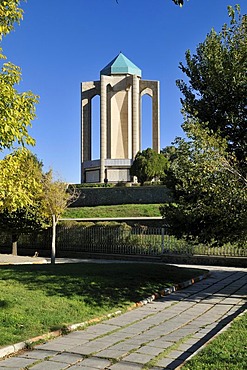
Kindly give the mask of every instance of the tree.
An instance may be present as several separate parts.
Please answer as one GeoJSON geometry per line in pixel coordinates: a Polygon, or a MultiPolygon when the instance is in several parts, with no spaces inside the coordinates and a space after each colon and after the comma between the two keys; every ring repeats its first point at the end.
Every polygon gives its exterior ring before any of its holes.
{"type": "Polygon", "coordinates": [[[45,218],[45,217],[40,211],[41,202],[37,200],[35,205],[25,208],[19,209],[15,212],[11,212],[5,211],[0,214],[0,230],[11,234],[12,242],[12,254],[17,256],[17,246],[18,240],[21,234],[30,233],[30,232],[39,231],[49,226],[49,220],[45,218]]]}
{"type": "Polygon", "coordinates": [[[55,229],[60,216],[69,204],[75,200],[77,193],[72,186],[68,188],[68,184],[58,180],[53,181],[51,169],[48,173],[42,173],[42,164],[31,152],[24,148],[20,148],[0,161],[0,171],[2,171],[0,179],[0,229],[7,231],[12,234],[12,253],[17,255],[17,242],[20,234],[53,226],[52,251],[52,262],[55,258],[55,229]]]}
{"type": "Polygon", "coordinates": [[[185,119],[183,126],[184,131],[189,133],[190,125],[195,121],[203,128],[209,128],[212,133],[216,133],[226,139],[228,144],[227,151],[236,155],[242,169],[246,172],[247,144],[247,128],[246,130],[247,119],[247,15],[241,16],[239,6],[235,6],[235,11],[232,7],[228,7],[229,16],[231,20],[229,25],[224,25],[219,33],[212,29],[204,41],[196,48],[196,54],[192,55],[189,49],[186,53],[186,65],[180,63],[180,68],[184,72],[188,79],[188,83],[178,79],[177,84],[184,96],[181,100],[185,119]]]}
{"type": "Polygon", "coordinates": [[[8,155],[0,162],[0,228],[5,231],[8,231],[12,236],[12,253],[17,255],[17,244],[18,238],[21,233],[30,231],[36,229],[40,229],[43,225],[45,221],[43,216],[40,212],[42,188],[41,179],[42,181],[42,163],[28,150],[24,148],[20,148],[8,155]]]}
{"type": "Polygon", "coordinates": [[[79,194],[73,186],[68,187],[68,184],[59,180],[54,181],[52,172],[51,170],[43,176],[42,182],[43,190],[42,199],[42,203],[41,207],[43,215],[49,220],[52,227],[52,235],[51,258],[51,263],[54,264],[55,262],[56,246],[56,227],[58,222],[61,215],[69,205],[75,201],[79,194]]]}
{"type": "Polygon", "coordinates": [[[229,15],[231,19],[230,26],[224,25],[219,35],[213,30],[207,35],[206,40],[197,47],[197,53],[191,57],[190,50],[186,52],[186,67],[180,62],[180,67],[189,79],[188,84],[181,80],[176,81],[184,96],[182,103],[185,122],[182,126],[189,140],[177,138],[173,146],[166,148],[163,152],[169,163],[166,172],[165,183],[172,192],[174,200],[161,207],[161,212],[172,233],[179,237],[184,236],[200,242],[221,244],[227,242],[233,242],[242,243],[247,241],[247,134],[246,125],[247,89],[247,16],[240,17],[240,10],[237,5],[235,9],[228,7],[229,15]],[[238,15],[236,20],[236,10],[238,15]]]}
{"type": "Polygon", "coordinates": [[[23,17],[23,10],[19,7],[20,1],[21,0],[1,0],[0,3],[0,40],[1,42],[3,36],[8,34],[11,30],[13,30],[15,22],[16,23],[20,23],[20,19],[21,21],[23,17]]]}
{"type": "Polygon", "coordinates": [[[9,212],[13,212],[19,209],[25,208],[33,205],[37,196],[41,194],[42,190],[41,180],[42,178],[42,173],[41,169],[42,165],[32,153],[27,148],[20,148],[8,155],[2,160],[0,160],[0,212],[8,211],[9,212]]]}
{"type": "MultiPolygon", "coordinates": [[[[46,174],[42,174],[42,165],[31,152],[23,148],[15,151],[0,161],[0,210],[2,218],[2,223],[12,231],[16,243],[18,232],[41,227],[47,219],[51,221],[51,215],[56,225],[59,216],[66,206],[71,196],[66,191],[67,185],[59,181],[53,182],[51,171],[46,174]]],[[[23,147],[25,144],[32,145],[36,144],[34,140],[27,131],[35,117],[35,105],[38,101],[38,97],[31,92],[20,93],[15,89],[15,85],[20,83],[21,77],[21,72],[20,68],[9,62],[3,64],[0,74],[0,151],[5,148],[12,148],[15,143],[21,144],[23,147]]],[[[15,23],[19,23],[23,16],[23,11],[19,6],[21,1],[17,0],[0,0],[0,40],[14,28],[15,23]]],[[[0,48],[0,59],[6,59],[2,52],[2,48],[0,48]]]]}
{"type": "Polygon", "coordinates": [[[163,175],[167,164],[167,159],[163,155],[156,152],[152,148],[147,148],[147,149],[137,153],[130,169],[130,176],[137,176],[138,182],[142,185],[147,181],[151,181],[155,177],[159,177],[163,175]]]}
{"type": "Polygon", "coordinates": [[[4,63],[0,73],[0,151],[4,148],[12,148],[14,143],[23,144],[34,145],[35,141],[28,133],[28,127],[32,127],[31,122],[35,117],[35,105],[38,101],[38,97],[31,92],[26,92],[20,93],[15,89],[14,85],[19,83],[21,79],[21,75],[20,68],[11,63],[4,63]]]}
{"type": "MultiPolygon", "coordinates": [[[[34,145],[35,141],[28,133],[28,127],[31,127],[31,123],[35,116],[35,105],[38,101],[38,97],[29,91],[20,93],[15,89],[15,85],[20,83],[21,79],[21,71],[19,67],[9,62],[7,63],[3,63],[0,74],[0,151],[4,148],[12,148],[14,143],[34,145]]],[[[9,1],[0,0],[0,43],[4,35],[5,36],[13,29],[16,22],[19,23],[22,18],[23,12],[19,5],[20,1],[14,0],[7,0],[9,1]]],[[[0,46],[0,59],[6,59],[2,52],[2,48],[0,46]]]]}
{"type": "Polygon", "coordinates": [[[222,244],[226,242],[242,242],[247,240],[247,179],[239,171],[238,166],[238,162],[234,154],[227,153],[227,141],[212,134],[210,130],[202,129],[199,125],[195,125],[190,127],[190,129],[193,140],[188,142],[178,137],[173,146],[164,151],[166,156],[170,159],[169,167],[165,181],[166,186],[172,191],[173,201],[162,206],[161,212],[167,224],[170,228],[170,232],[179,237],[185,236],[187,238],[210,244],[215,243],[222,244]]]}

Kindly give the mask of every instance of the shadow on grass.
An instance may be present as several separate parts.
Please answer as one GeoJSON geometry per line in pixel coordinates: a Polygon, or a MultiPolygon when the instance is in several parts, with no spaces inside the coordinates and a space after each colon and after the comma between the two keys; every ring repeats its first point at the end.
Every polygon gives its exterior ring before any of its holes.
{"type": "Polygon", "coordinates": [[[238,338],[231,339],[232,333],[225,332],[221,334],[223,339],[221,340],[218,336],[204,351],[199,353],[196,358],[193,358],[191,364],[190,362],[186,363],[189,357],[195,352],[199,350],[220,332],[224,327],[230,323],[239,315],[246,311],[247,307],[247,302],[232,314],[219,321],[215,327],[197,342],[187,349],[186,353],[184,353],[174,361],[167,365],[169,369],[175,369],[181,364],[185,363],[185,369],[189,370],[193,368],[199,369],[198,365],[203,364],[205,369],[218,369],[217,364],[217,363],[221,365],[219,369],[230,369],[229,364],[232,369],[245,369],[244,365],[245,349],[244,345],[241,345],[241,355],[239,348],[237,354],[234,350],[234,346],[237,340],[241,343],[241,335],[243,336],[241,329],[237,331],[238,338]],[[231,351],[229,351],[230,347],[231,351]]]}
{"type": "Polygon", "coordinates": [[[4,308],[8,307],[8,302],[7,302],[4,300],[0,300],[0,308],[4,308]]]}
{"type": "Polygon", "coordinates": [[[0,275],[1,279],[7,281],[15,281],[24,285],[27,290],[41,290],[48,296],[57,296],[70,298],[83,297],[84,302],[94,306],[103,306],[106,300],[111,300],[111,304],[126,304],[126,301],[135,302],[148,296],[166,287],[192,278],[201,274],[203,270],[195,269],[187,269],[161,264],[119,264],[115,263],[111,264],[92,264],[85,264],[37,265],[5,266],[0,268],[0,275]]]}

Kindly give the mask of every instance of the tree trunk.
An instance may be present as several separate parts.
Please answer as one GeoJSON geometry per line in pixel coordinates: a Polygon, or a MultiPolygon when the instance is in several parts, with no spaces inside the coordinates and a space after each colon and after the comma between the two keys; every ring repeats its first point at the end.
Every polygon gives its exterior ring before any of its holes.
{"type": "Polygon", "coordinates": [[[56,225],[57,221],[56,220],[56,216],[54,215],[52,215],[52,240],[51,257],[51,264],[55,264],[56,245],[56,225]]]}
{"type": "Polygon", "coordinates": [[[17,256],[17,247],[18,235],[16,234],[12,234],[12,255],[13,255],[17,256]]]}

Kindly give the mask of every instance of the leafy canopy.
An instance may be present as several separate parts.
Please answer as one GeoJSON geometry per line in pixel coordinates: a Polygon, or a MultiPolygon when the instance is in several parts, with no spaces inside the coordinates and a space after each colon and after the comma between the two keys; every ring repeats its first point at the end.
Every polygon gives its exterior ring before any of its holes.
{"type": "Polygon", "coordinates": [[[25,148],[20,148],[8,155],[2,160],[0,160],[0,212],[6,211],[12,212],[23,208],[32,206],[35,202],[36,198],[42,193],[42,186],[41,181],[42,177],[41,164],[31,152],[25,148]]]}
{"type": "MultiPolygon", "coordinates": [[[[35,140],[28,134],[28,129],[35,117],[35,105],[38,101],[38,97],[31,92],[30,91],[21,93],[16,90],[16,86],[21,82],[21,68],[9,62],[2,64],[0,75],[0,151],[5,148],[12,148],[15,143],[33,145],[35,144],[35,140]]],[[[0,43],[2,40],[3,36],[7,35],[14,27],[14,23],[19,23],[23,16],[23,10],[19,7],[20,1],[14,0],[7,0],[9,1],[0,0],[0,43]]],[[[6,59],[2,52],[2,48],[0,46],[0,59],[6,59]]]]}
{"type": "Polygon", "coordinates": [[[52,169],[43,175],[42,180],[42,186],[43,190],[42,197],[42,211],[46,217],[50,220],[50,224],[53,215],[57,223],[58,219],[70,203],[74,201],[74,191],[73,187],[68,188],[68,184],[59,180],[53,180],[53,174],[52,169]]]}
{"type": "Polygon", "coordinates": [[[137,153],[130,169],[130,176],[137,176],[138,182],[142,185],[147,181],[151,181],[154,177],[158,177],[162,176],[167,165],[167,159],[163,155],[156,152],[152,148],[147,148],[147,149],[137,153]]]}
{"type": "Polygon", "coordinates": [[[219,35],[213,30],[207,35],[206,40],[197,47],[197,53],[192,56],[189,50],[186,54],[186,67],[180,62],[180,67],[188,79],[188,84],[181,80],[176,82],[184,96],[182,103],[185,122],[182,126],[186,133],[189,140],[177,138],[174,145],[165,149],[164,154],[170,162],[166,171],[165,184],[172,190],[173,201],[161,207],[161,212],[172,233],[179,237],[184,236],[200,242],[221,244],[228,242],[235,242],[243,245],[247,239],[247,132],[246,128],[247,90],[247,20],[246,16],[241,17],[239,6],[234,9],[229,6],[228,10],[231,21],[230,26],[224,25],[219,35]]]}
{"type": "Polygon", "coordinates": [[[23,19],[23,10],[19,7],[20,3],[20,0],[0,0],[0,40],[1,42],[3,36],[7,35],[10,31],[14,29],[14,25],[15,23],[19,23],[21,22],[19,21],[23,19]]]}
{"type": "Polygon", "coordinates": [[[230,154],[226,152],[227,145],[226,141],[220,137],[212,134],[208,130],[202,129],[198,124],[190,127],[194,138],[191,142],[177,137],[174,147],[167,148],[164,152],[169,159],[169,167],[164,181],[167,186],[172,192],[173,201],[161,207],[161,212],[172,233],[178,237],[182,237],[191,238],[200,242],[209,243],[216,242],[220,244],[227,242],[239,242],[246,241],[247,237],[247,179],[239,171],[238,166],[238,162],[234,154],[230,154]]]}
{"type": "Polygon", "coordinates": [[[196,48],[196,54],[192,55],[189,49],[186,53],[186,64],[180,63],[180,67],[187,77],[188,82],[179,79],[176,83],[185,97],[181,100],[185,119],[183,126],[184,131],[188,133],[194,118],[202,128],[209,128],[214,133],[218,134],[227,140],[227,149],[230,153],[234,153],[242,166],[245,166],[247,155],[247,132],[246,128],[247,122],[247,15],[241,16],[239,6],[235,6],[235,11],[232,7],[228,7],[228,12],[230,19],[230,25],[224,25],[218,34],[213,28],[203,42],[196,48]]]}

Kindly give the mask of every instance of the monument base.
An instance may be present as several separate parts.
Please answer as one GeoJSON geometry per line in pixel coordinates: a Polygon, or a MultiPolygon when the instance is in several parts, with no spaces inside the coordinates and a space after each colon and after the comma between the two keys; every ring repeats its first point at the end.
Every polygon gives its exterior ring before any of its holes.
{"type": "Polygon", "coordinates": [[[83,162],[82,167],[82,183],[111,183],[128,182],[132,181],[132,177],[130,175],[130,168],[133,162],[131,159],[105,159],[104,161],[96,160],[89,161],[83,162]],[[104,169],[103,173],[105,174],[103,179],[100,178],[101,169],[103,164],[104,169]]]}

